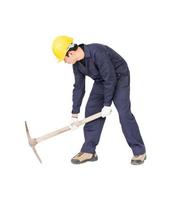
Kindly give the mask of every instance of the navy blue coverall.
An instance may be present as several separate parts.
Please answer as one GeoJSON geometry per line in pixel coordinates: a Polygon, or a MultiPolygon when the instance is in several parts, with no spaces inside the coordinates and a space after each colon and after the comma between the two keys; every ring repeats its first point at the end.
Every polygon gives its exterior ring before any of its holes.
{"type": "MultiPolygon", "coordinates": [[[[117,53],[109,47],[101,44],[89,44],[88,45],[82,44],[80,46],[84,51],[85,56],[84,60],[76,62],[73,66],[73,69],[75,80],[73,92],[73,106],[72,113],[79,113],[81,104],[85,93],[85,76],[91,77],[94,81],[93,87],[90,94],[86,107],[85,113],[85,117],[87,117],[101,111],[104,106],[110,106],[113,102],[118,112],[121,125],[124,135],[128,144],[132,150],[134,155],[139,155],[145,153],[145,146],[142,139],[136,120],[134,116],[131,112],[130,99],[130,75],[128,67],[126,61],[117,53]]],[[[97,145],[99,141],[103,126],[106,118],[100,118],[88,123],[84,125],[84,133],[85,141],[81,149],[81,153],[82,152],[94,153],[97,145]]]]}

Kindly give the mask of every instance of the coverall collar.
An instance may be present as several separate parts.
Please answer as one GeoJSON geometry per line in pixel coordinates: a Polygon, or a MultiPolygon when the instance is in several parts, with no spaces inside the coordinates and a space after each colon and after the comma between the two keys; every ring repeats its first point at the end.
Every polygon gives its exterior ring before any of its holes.
{"type": "Polygon", "coordinates": [[[81,47],[84,52],[85,56],[84,55],[84,59],[87,58],[91,57],[90,52],[87,46],[88,45],[82,44],[78,45],[81,47]]]}
{"type": "Polygon", "coordinates": [[[91,57],[89,49],[87,46],[87,45],[84,44],[84,48],[85,58],[90,58],[91,57]]]}

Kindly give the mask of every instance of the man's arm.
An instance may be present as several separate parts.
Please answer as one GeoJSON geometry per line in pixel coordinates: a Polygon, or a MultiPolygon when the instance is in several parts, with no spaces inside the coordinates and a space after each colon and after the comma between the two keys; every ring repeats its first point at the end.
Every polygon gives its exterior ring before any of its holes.
{"type": "Polygon", "coordinates": [[[112,100],[114,95],[116,83],[117,83],[116,74],[114,67],[107,54],[103,49],[103,51],[101,50],[102,51],[97,51],[94,56],[96,65],[97,65],[101,76],[104,81],[104,106],[111,106],[112,100]]]}
{"type": "Polygon", "coordinates": [[[79,113],[80,111],[80,109],[82,102],[85,92],[85,75],[82,74],[78,69],[78,68],[77,64],[74,64],[73,67],[74,76],[75,80],[73,92],[73,102],[72,113],[75,114],[79,113]]]}

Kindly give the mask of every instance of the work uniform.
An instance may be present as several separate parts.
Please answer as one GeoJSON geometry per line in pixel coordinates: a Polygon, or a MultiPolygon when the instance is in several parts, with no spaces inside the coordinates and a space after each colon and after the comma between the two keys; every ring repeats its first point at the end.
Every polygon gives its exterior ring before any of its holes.
{"type": "MultiPolygon", "coordinates": [[[[86,45],[84,44],[78,45],[83,49],[85,56],[83,60],[76,62],[73,66],[73,70],[75,78],[73,93],[73,104],[72,113],[79,113],[81,104],[85,93],[85,76],[91,77],[94,81],[93,87],[90,94],[86,107],[85,114],[85,118],[96,113],[101,112],[103,106],[110,106],[113,102],[118,112],[121,125],[124,135],[128,144],[131,148],[134,155],[139,155],[145,153],[145,146],[141,137],[138,125],[134,116],[131,112],[130,99],[130,75],[128,67],[126,62],[119,54],[109,47],[101,44],[94,43],[86,45]]],[[[84,127],[84,131],[85,141],[80,152],[95,153],[96,146],[99,142],[100,137],[104,123],[106,118],[100,118],[88,123],[84,127]]]]}

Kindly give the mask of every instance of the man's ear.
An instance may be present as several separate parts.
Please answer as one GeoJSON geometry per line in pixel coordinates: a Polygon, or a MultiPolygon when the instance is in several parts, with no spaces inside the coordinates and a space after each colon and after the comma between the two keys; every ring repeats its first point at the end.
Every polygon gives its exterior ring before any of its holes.
{"type": "Polygon", "coordinates": [[[68,53],[69,57],[70,55],[74,55],[75,51],[69,51],[68,53]]]}

